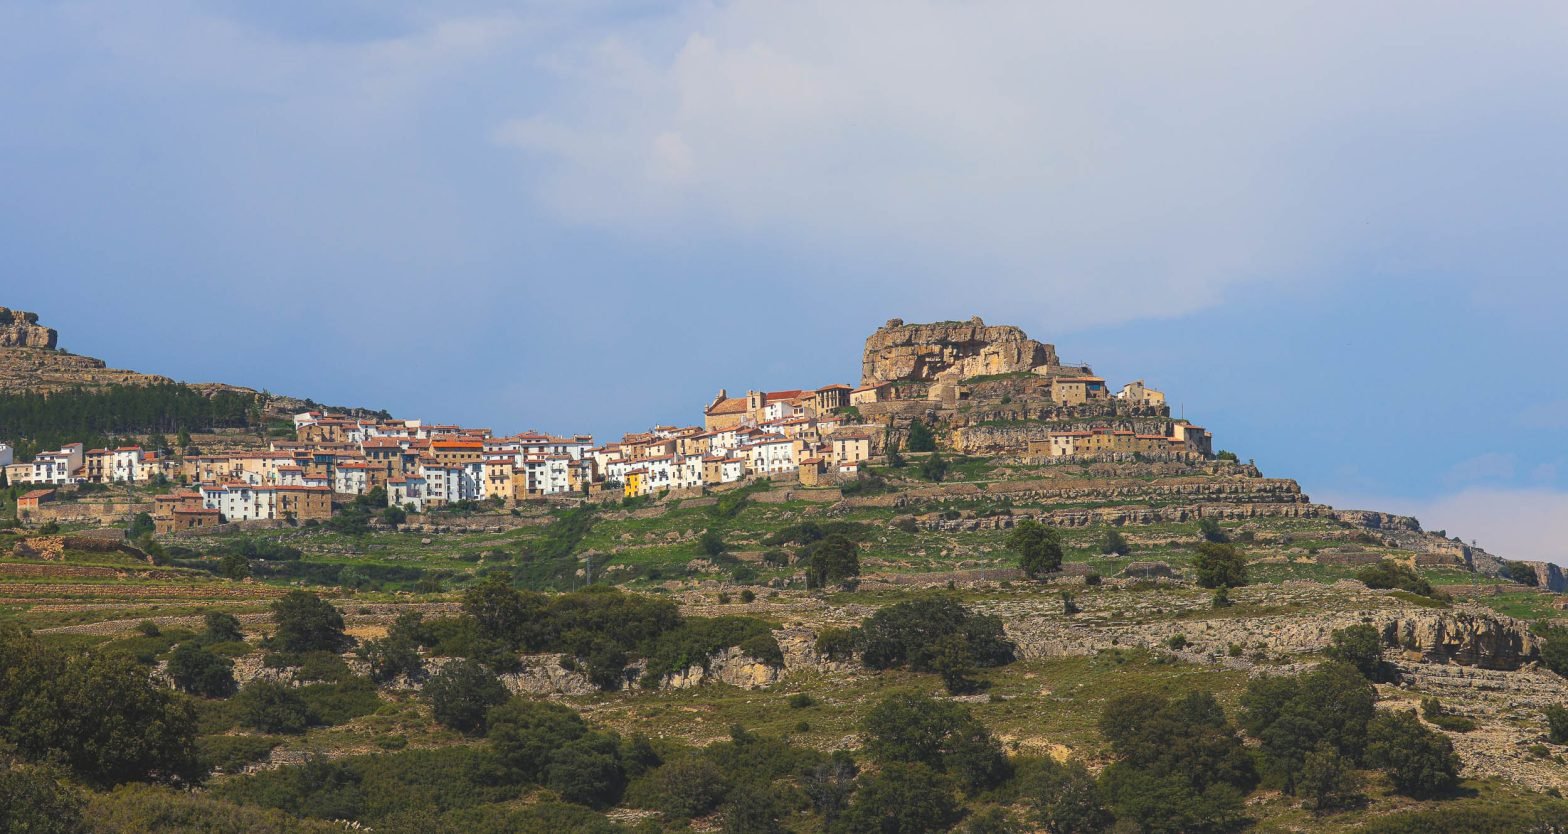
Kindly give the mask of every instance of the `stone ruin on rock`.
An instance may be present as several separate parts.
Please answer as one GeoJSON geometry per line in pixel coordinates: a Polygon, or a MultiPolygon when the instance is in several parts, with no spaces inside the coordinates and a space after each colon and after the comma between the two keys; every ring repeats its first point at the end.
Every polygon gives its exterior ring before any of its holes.
{"type": "Polygon", "coordinates": [[[969,377],[1020,372],[1030,372],[1057,366],[1058,361],[1054,346],[1031,339],[1016,326],[988,326],[977,316],[966,322],[946,322],[922,324],[906,324],[900,319],[892,319],[867,338],[863,355],[861,385],[870,386],[903,381],[926,382],[957,381],[969,377]]]}

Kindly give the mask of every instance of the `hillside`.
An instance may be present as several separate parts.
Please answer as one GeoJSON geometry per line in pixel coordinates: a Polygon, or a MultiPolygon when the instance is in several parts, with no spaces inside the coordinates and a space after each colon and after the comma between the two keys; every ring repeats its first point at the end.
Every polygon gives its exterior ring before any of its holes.
{"type": "Polygon", "coordinates": [[[1139,383],[1112,394],[1087,365],[1062,365],[1054,347],[979,321],[908,325],[896,319],[869,337],[847,434],[873,424],[872,456],[853,473],[804,484],[796,472],[635,495],[610,489],[537,498],[468,500],[396,513],[384,495],[340,496],[329,520],[252,522],[128,540],[114,527],[171,486],[72,495],[0,537],[0,607],[33,638],[0,632],[0,657],[67,648],[123,657],[147,687],[189,691],[198,757],[175,776],[139,761],[128,781],[201,783],[195,791],[95,783],[98,760],[65,757],[99,830],[342,830],[342,819],[379,831],[764,832],[959,831],[1550,832],[1568,823],[1568,712],[1568,639],[1557,567],[1510,562],[1398,515],[1317,504],[1294,482],[1214,451],[1203,428],[1171,417],[1160,393],[1139,383]]]}

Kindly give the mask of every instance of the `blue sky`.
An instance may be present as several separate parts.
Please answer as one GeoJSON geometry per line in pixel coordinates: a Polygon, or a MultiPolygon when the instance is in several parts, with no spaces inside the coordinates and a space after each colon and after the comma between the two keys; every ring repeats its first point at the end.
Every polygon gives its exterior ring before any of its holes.
{"type": "Polygon", "coordinates": [[[1560,4],[1514,4],[1505,16],[1476,4],[1101,4],[901,2],[698,3],[10,2],[0,15],[0,304],[39,311],[68,348],[123,366],[195,380],[222,380],[446,421],[611,436],[655,422],[692,421],[713,391],[854,381],[862,338],[882,321],[982,317],[1017,324],[1117,382],[1142,376],[1269,474],[1298,478],[1316,499],[1403,512],[1511,555],[1568,561],[1568,395],[1565,258],[1568,11],[1560,4]]]}

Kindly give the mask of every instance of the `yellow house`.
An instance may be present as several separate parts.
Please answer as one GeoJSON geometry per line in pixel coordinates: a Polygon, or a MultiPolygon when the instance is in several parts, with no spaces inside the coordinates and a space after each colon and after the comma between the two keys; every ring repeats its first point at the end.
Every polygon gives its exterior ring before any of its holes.
{"type": "Polygon", "coordinates": [[[624,477],[623,490],[624,497],[629,498],[635,497],[641,494],[645,471],[640,469],[627,472],[624,477]]]}

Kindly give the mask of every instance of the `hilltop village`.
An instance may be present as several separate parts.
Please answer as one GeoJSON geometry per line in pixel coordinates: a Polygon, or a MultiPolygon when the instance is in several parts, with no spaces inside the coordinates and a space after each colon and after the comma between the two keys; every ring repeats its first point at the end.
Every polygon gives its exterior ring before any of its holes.
{"type": "Polygon", "coordinates": [[[533,431],[502,436],[492,430],[308,409],[292,415],[292,436],[268,440],[266,447],[173,455],[135,445],[87,449],[75,442],[19,463],[0,445],[0,458],[8,483],[37,486],[19,499],[19,513],[31,514],[77,484],[175,484],[181,488],[156,497],[153,517],[158,533],[205,530],[229,522],[308,522],[332,518],[335,504],[382,492],[388,505],[415,513],[468,502],[491,501],[505,507],[536,499],[593,500],[688,494],[758,479],[792,480],[807,488],[854,482],[867,462],[883,462],[897,450],[999,453],[1037,462],[1097,460],[1199,461],[1214,455],[1211,433],[1186,421],[1171,419],[1164,394],[1137,379],[1114,390],[1086,365],[1063,365],[1053,346],[1032,340],[1016,327],[987,325],[977,317],[968,321],[910,325],[894,319],[867,338],[859,385],[831,384],[811,389],[751,390],[737,397],[722,389],[701,411],[701,425],[662,425],[598,445],[590,435],[554,436],[533,431]]]}

